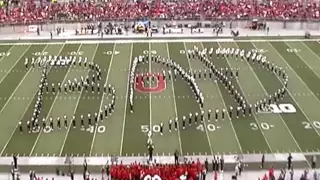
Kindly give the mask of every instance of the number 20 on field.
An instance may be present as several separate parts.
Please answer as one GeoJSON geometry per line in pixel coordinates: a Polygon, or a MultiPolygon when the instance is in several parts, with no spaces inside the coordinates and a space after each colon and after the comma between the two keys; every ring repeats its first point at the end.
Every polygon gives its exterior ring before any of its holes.
{"type": "Polygon", "coordinates": [[[302,124],[303,125],[305,129],[320,129],[320,121],[303,121],[302,124]]]}

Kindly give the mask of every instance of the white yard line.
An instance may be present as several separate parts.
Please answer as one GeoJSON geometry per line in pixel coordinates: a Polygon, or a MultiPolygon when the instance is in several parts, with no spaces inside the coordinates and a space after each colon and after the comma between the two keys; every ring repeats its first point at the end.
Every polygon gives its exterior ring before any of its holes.
{"type": "MultiPolygon", "coordinates": [[[[6,77],[12,70],[21,59],[29,49],[30,49],[31,45],[27,48],[26,48],[25,52],[21,54],[21,55],[11,68],[9,69],[3,77],[1,77],[0,82],[1,84],[2,82],[6,77]]],[[[48,45],[45,46],[45,47],[46,48],[48,45]]],[[[1,63],[1,59],[0,61],[1,63]]]]}
{"type": "MultiPolygon", "coordinates": [[[[180,150],[181,155],[183,155],[183,152],[181,140],[180,130],[180,126],[178,124],[178,138],[180,150]]],[[[174,108],[176,117],[178,117],[177,107],[176,102],[176,100],[177,99],[173,98],[174,108]]],[[[171,79],[171,83],[173,96],[174,97],[175,97],[175,91],[174,86],[173,79],[171,79]]],[[[170,60],[170,56],[169,47],[168,43],[166,43],[168,57],[170,60]]],[[[168,80],[167,81],[168,83],[168,80]]]]}
{"type": "MultiPolygon", "coordinates": [[[[274,50],[287,66],[288,67],[290,68],[297,77],[311,93],[315,98],[316,99],[319,101],[315,95],[304,82],[300,77],[292,68],[286,61],[282,55],[276,50],[270,42],[269,43],[270,45],[274,50]]],[[[296,104],[307,119],[308,120],[310,124],[318,135],[319,137],[320,135],[320,134],[317,129],[313,124],[312,122],[304,111],[299,104],[294,98],[294,97],[291,93],[289,89],[287,88],[288,93],[289,93],[292,98],[292,99],[296,104]]],[[[284,84],[283,83],[279,77],[277,76],[275,76],[279,79],[280,83],[284,84]]]]}
{"type": "MultiPolygon", "coordinates": [[[[150,123],[149,128],[151,132],[153,131],[152,122],[152,102],[151,97],[152,99],[151,94],[151,92],[149,92],[149,111],[150,123]]],[[[151,54],[152,56],[151,51],[151,43],[149,43],[149,49],[148,53],[149,59],[148,58],[149,64],[149,69],[148,71],[151,75],[152,71],[152,67],[151,54]]]]}
{"type": "MultiPolygon", "coordinates": [[[[6,51],[8,52],[0,52],[1,53],[7,53],[5,54],[10,53],[11,56],[11,52],[10,52],[15,46],[15,44],[14,44],[9,48],[10,49],[6,51]]],[[[0,58],[0,62],[6,58],[7,57],[9,57],[5,55],[0,58]]],[[[29,47],[31,46],[30,44],[29,47]]]]}
{"type": "MultiPolygon", "coordinates": [[[[229,117],[229,113],[226,113],[230,123],[231,127],[236,139],[238,145],[241,152],[242,154],[243,152],[239,139],[235,130],[230,116],[229,117]]],[[[220,97],[225,108],[228,109],[228,107],[226,105],[225,101],[219,88],[218,84],[215,83],[215,85],[218,91],[219,94],[219,98],[220,97]]],[[[201,43],[203,49],[205,48],[202,42],[201,43]]]]}
{"type": "MultiPolygon", "coordinates": [[[[252,113],[253,116],[255,121],[257,124],[257,125],[263,136],[270,151],[273,152],[272,148],[271,147],[269,142],[260,126],[260,124],[257,119],[258,119],[254,113],[252,113]]],[[[246,97],[245,92],[242,87],[241,84],[237,78],[236,80],[237,82],[241,91],[242,91],[242,93],[245,99],[249,99],[247,98],[246,97]]],[[[227,63],[230,67],[232,67],[229,62],[229,61],[227,57],[224,57],[227,63]]],[[[218,43],[219,47],[222,48],[224,48],[220,45],[219,41],[218,43]]]]}
{"type": "Polygon", "coordinates": [[[128,96],[130,83],[129,81],[130,77],[130,70],[132,61],[133,49],[133,43],[131,44],[130,57],[128,71],[127,87],[126,92],[125,98],[124,115],[123,114],[124,120],[123,118],[122,134],[120,148],[120,156],[122,156],[123,148],[124,135],[126,120],[127,106],[129,95],[128,96]]]}
{"type": "MultiPolygon", "coordinates": [[[[299,148],[300,152],[302,152],[302,150],[300,146],[294,137],[289,128],[285,122],[281,115],[278,114],[277,116],[281,118],[282,122],[284,125],[286,129],[294,141],[298,148],[299,148]]],[[[248,62],[248,61],[245,60],[246,64],[250,67],[249,68],[253,73],[256,79],[262,88],[265,94],[265,95],[269,95],[264,87],[262,83],[251,66],[248,62]]],[[[257,50],[258,48],[253,44],[255,43],[251,43],[257,50]]],[[[238,44],[236,44],[238,48],[239,48],[238,44]]],[[[276,76],[278,77],[277,74],[276,76]]]]}
{"type": "MultiPolygon", "coordinates": [[[[43,130],[41,126],[40,132],[39,132],[35,141],[31,150],[29,154],[29,156],[31,156],[39,140],[42,133],[42,129],[43,130]]],[[[58,91],[57,93],[54,100],[52,105],[51,106],[47,115],[46,120],[46,122],[49,117],[56,101],[58,97],[59,93],[58,91]]],[[[67,74],[66,74],[62,83],[62,85],[65,81],[70,71],[71,67],[69,67],[67,74]]],[[[65,45],[63,45],[60,49],[58,54],[59,56],[62,51],[65,45]]],[[[50,71],[52,67],[51,67],[49,71],[50,71]]],[[[80,44],[79,48],[81,46],[80,44]]]]}
{"type": "MultiPolygon", "coordinates": [[[[32,68],[29,68],[29,69],[23,78],[17,86],[11,95],[2,109],[1,108],[0,115],[2,112],[8,104],[10,100],[11,100],[13,96],[24,81],[25,79],[29,74],[30,73],[32,68]]],[[[9,139],[8,139],[0,153],[0,156],[2,156],[2,155],[9,143],[17,129],[19,125],[19,124],[18,122],[16,126],[10,135],[9,139]]],[[[33,98],[32,98],[30,102],[26,108],[22,116],[23,117],[27,110],[29,106],[32,102],[33,98]]],[[[25,51],[20,57],[19,59],[21,59],[27,51],[25,51]]],[[[47,44],[43,50],[47,48],[48,45],[47,44]]],[[[26,49],[28,49],[32,46],[30,46],[26,49]]],[[[35,93],[33,97],[34,97],[35,97],[36,93],[35,93]]]]}
{"type": "MultiPolygon", "coordinates": [[[[109,77],[112,64],[114,56],[115,52],[114,54],[116,47],[116,43],[114,43],[113,51],[111,52],[113,52],[111,56],[110,62],[109,63],[109,67],[107,73],[106,79],[104,84],[108,82],[109,77]]],[[[93,155],[92,154],[92,152],[94,145],[96,136],[98,127],[96,127],[94,131],[94,133],[90,149],[89,156],[93,155]]],[[[104,101],[104,97],[106,93],[103,93],[102,95],[101,102],[99,107],[99,111],[98,111],[99,113],[102,108],[104,101]]],[[[93,57],[95,57],[95,56],[97,49],[96,50],[93,57]]]]}
{"type": "MultiPolygon", "coordinates": [[[[207,128],[206,121],[204,120],[203,122],[205,127],[205,131],[207,138],[211,153],[212,157],[214,155],[213,151],[213,147],[212,147],[210,139],[207,128]]],[[[190,61],[190,60],[187,54],[185,54],[185,55],[187,58],[188,64],[191,71],[192,73],[193,71],[192,72],[192,67],[190,61]]],[[[185,51],[187,53],[188,51],[188,50],[186,46],[185,42],[183,42],[185,51]]]]}

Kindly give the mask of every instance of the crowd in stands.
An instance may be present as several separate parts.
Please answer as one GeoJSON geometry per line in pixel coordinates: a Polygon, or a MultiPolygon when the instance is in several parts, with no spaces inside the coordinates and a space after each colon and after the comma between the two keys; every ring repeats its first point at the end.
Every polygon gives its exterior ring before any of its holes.
{"type": "Polygon", "coordinates": [[[138,163],[134,163],[128,166],[120,164],[121,165],[112,165],[110,169],[110,175],[112,179],[126,180],[137,179],[145,179],[149,180],[153,179],[162,180],[175,180],[179,179],[194,180],[199,179],[199,177],[205,168],[203,164],[199,162],[192,162],[188,164],[172,165],[167,165],[155,164],[151,166],[149,165],[143,165],[138,163]],[[183,175],[186,178],[182,178],[183,175]]]}
{"type": "Polygon", "coordinates": [[[99,3],[83,2],[55,3],[44,1],[27,0],[23,1],[19,0],[18,3],[4,3],[0,9],[0,23],[30,23],[54,21],[80,21],[126,19],[136,19],[144,17],[155,19],[213,19],[250,19],[254,18],[275,19],[289,19],[298,20],[315,19],[319,18],[319,12],[320,8],[318,3],[313,3],[312,0],[307,2],[296,0],[289,1],[279,0],[270,0],[266,3],[259,3],[253,0],[221,1],[210,0],[165,2],[156,0],[151,5],[144,2],[126,3],[120,1],[99,3]]]}

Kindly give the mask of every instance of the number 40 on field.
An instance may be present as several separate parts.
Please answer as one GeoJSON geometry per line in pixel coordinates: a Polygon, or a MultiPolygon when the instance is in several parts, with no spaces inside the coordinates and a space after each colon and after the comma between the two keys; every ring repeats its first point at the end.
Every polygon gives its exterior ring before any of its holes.
{"type": "Polygon", "coordinates": [[[100,133],[104,133],[106,131],[106,127],[103,125],[99,125],[101,126],[91,126],[85,130],[90,133],[96,133],[94,132],[100,133]]]}

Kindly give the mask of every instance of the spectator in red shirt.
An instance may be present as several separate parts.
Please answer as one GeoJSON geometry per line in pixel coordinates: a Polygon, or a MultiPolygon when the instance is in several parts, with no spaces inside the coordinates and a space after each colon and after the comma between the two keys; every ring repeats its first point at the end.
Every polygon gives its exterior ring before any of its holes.
{"type": "Polygon", "coordinates": [[[155,2],[151,8],[144,2],[127,3],[119,2],[107,2],[96,4],[93,2],[77,2],[59,3],[43,2],[39,5],[32,1],[23,1],[18,6],[13,3],[7,8],[0,9],[0,23],[22,23],[33,24],[39,22],[47,22],[52,20],[75,21],[111,20],[117,20],[130,19],[134,20],[143,17],[166,19],[194,19],[200,17],[204,19],[250,19],[254,18],[275,19],[291,19],[295,20],[312,19],[319,19],[320,10],[316,2],[308,2],[308,4],[295,0],[284,3],[279,0],[272,0],[267,3],[259,3],[255,1],[247,0],[238,0],[237,2],[231,1],[197,1],[195,2],[177,1],[173,3],[168,3],[164,1],[155,2]]]}

